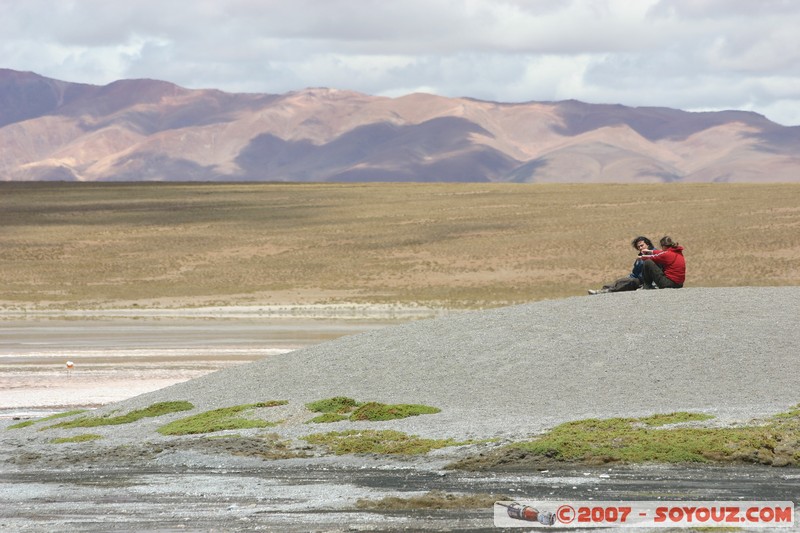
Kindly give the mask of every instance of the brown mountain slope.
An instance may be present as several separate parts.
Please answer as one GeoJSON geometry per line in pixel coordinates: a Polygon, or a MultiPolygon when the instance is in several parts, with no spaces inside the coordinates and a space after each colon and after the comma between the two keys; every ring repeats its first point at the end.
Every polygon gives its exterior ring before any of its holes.
{"type": "Polygon", "coordinates": [[[632,108],[619,105],[587,104],[575,101],[508,104],[421,94],[387,98],[330,89],[309,89],[280,95],[230,94],[214,90],[191,90],[156,80],[121,80],[102,87],[54,80],[29,73],[0,69],[0,180],[132,180],[355,181],[672,182],[800,182],[800,127],[782,127],[755,113],[737,111],[694,113],[665,108],[632,108]]]}

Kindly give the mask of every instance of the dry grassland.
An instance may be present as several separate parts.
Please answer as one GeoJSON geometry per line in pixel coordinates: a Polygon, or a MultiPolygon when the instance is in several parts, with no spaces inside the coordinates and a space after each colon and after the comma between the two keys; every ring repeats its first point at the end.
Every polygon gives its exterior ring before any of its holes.
{"type": "Polygon", "coordinates": [[[119,306],[163,307],[300,303],[416,303],[461,308],[486,307],[580,294],[628,272],[635,257],[629,241],[640,233],[656,239],[667,233],[686,247],[689,286],[800,285],[800,184],[545,185],[541,184],[351,184],[0,183],[0,305],[8,307],[67,308],[119,306]]]}

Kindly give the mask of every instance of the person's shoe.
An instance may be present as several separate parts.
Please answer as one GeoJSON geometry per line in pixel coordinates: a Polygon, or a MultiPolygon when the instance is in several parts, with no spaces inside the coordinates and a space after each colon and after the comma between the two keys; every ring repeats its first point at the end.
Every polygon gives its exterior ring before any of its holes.
{"type": "Polygon", "coordinates": [[[602,288],[598,290],[588,290],[588,293],[591,295],[601,294],[609,292],[608,289],[602,288]]]}

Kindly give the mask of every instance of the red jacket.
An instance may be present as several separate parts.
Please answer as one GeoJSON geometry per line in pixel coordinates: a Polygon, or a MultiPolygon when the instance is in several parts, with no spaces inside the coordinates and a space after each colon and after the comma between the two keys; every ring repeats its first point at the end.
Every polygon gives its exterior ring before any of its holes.
{"type": "Polygon", "coordinates": [[[683,284],[685,280],[685,259],[682,253],[684,248],[680,246],[675,247],[662,250],[654,250],[653,255],[644,255],[640,258],[647,260],[651,260],[662,267],[666,277],[678,284],[683,284]]]}

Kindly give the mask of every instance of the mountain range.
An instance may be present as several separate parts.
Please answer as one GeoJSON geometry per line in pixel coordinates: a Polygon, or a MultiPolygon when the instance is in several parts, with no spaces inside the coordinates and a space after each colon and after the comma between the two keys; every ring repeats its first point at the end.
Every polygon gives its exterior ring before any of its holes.
{"type": "Polygon", "coordinates": [[[0,180],[129,181],[462,182],[650,183],[665,182],[800,182],[800,126],[781,126],[758,114],[744,111],[690,112],[662,107],[633,107],[573,101],[505,103],[418,93],[392,98],[328,88],[310,88],[278,95],[228,93],[212,89],[187,89],[165,81],[143,79],[121,80],[102,86],[56,80],[28,72],[0,69],[0,180]]]}

